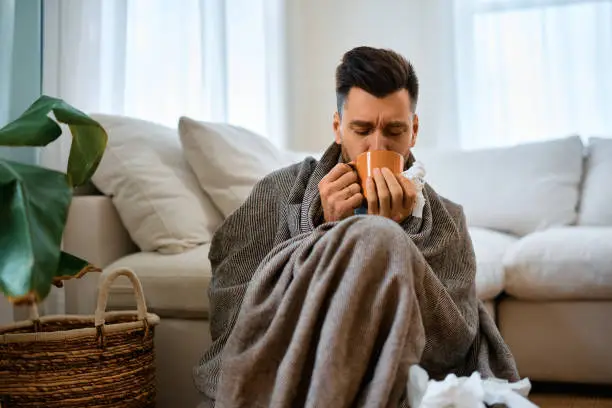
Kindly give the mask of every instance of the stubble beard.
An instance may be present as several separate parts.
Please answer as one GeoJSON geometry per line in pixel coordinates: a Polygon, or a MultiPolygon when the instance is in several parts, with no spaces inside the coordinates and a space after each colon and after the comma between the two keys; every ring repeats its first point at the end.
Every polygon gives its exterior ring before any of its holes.
{"type": "Polygon", "coordinates": [[[343,163],[348,163],[351,161],[347,152],[344,146],[344,145],[341,144],[341,156],[343,163]]]}

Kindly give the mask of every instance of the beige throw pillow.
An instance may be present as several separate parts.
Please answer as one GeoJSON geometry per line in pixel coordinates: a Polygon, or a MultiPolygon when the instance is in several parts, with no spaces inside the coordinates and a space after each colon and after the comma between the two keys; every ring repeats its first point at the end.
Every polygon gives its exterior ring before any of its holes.
{"type": "Polygon", "coordinates": [[[134,241],[142,251],[157,251],[163,253],[179,253],[201,244],[210,242],[213,232],[223,219],[205,192],[201,189],[197,180],[184,157],[177,130],[147,121],[121,116],[96,114],[91,116],[106,129],[109,137],[107,149],[98,169],[92,179],[97,188],[106,195],[110,196],[126,228],[134,241]]]}
{"type": "Polygon", "coordinates": [[[181,117],[179,121],[179,132],[185,155],[194,172],[197,176],[201,186],[210,196],[223,215],[227,216],[234,212],[247,198],[255,184],[265,176],[275,170],[299,161],[297,157],[277,148],[265,138],[244,128],[227,124],[196,121],[187,117],[181,117]]]}

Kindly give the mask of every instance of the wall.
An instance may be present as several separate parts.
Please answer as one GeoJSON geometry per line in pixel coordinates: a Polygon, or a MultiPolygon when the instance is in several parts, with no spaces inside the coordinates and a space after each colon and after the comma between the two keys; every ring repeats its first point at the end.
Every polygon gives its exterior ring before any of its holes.
{"type": "Polygon", "coordinates": [[[420,146],[449,145],[455,144],[457,121],[455,102],[452,9],[452,0],[333,0],[298,0],[288,2],[287,8],[288,28],[287,55],[288,59],[287,98],[289,109],[287,144],[290,148],[300,150],[322,150],[333,141],[332,119],[335,108],[334,73],[343,53],[354,46],[365,45],[391,48],[401,53],[413,62],[421,83],[420,102],[416,108],[421,120],[420,146]]]}
{"type": "MultiPolygon", "coordinates": [[[[41,90],[41,12],[42,7],[41,0],[1,0],[0,5],[0,127],[18,117],[30,104],[40,96],[41,90]]],[[[38,150],[34,148],[12,148],[0,147],[0,157],[27,163],[37,163],[38,150]]]]}

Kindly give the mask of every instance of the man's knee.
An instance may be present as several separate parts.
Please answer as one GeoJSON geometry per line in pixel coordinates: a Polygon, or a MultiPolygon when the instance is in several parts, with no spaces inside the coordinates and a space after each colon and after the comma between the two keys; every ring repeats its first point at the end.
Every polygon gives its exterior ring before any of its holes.
{"type": "MultiPolygon", "coordinates": [[[[345,257],[350,252],[351,263],[356,267],[350,270],[350,274],[359,274],[359,282],[369,285],[374,289],[381,283],[393,280],[395,284],[410,285],[411,280],[407,276],[406,272],[411,266],[414,260],[422,256],[419,250],[408,235],[398,223],[384,217],[367,215],[351,217],[340,222],[334,227],[338,229],[330,246],[325,246],[336,254],[345,257]]],[[[346,271],[341,272],[346,275],[346,271]]]]}
{"type": "Polygon", "coordinates": [[[345,238],[358,240],[367,242],[368,246],[375,247],[389,247],[392,242],[395,245],[405,243],[408,248],[417,249],[412,241],[398,223],[382,216],[375,216],[369,215],[367,216],[359,216],[351,217],[341,222],[338,226],[345,229],[345,238]]]}
{"type": "Polygon", "coordinates": [[[350,230],[358,234],[367,234],[379,236],[385,238],[404,236],[405,232],[397,222],[393,221],[388,218],[380,216],[366,215],[368,216],[354,216],[343,221],[344,223],[348,223],[350,226],[350,230]]]}

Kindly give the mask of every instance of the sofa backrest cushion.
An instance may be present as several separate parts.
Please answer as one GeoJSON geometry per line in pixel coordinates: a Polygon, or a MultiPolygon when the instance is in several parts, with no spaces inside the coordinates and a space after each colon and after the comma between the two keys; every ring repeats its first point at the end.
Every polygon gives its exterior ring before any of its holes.
{"type": "Polygon", "coordinates": [[[590,138],[589,141],[585,167],[586,168],[580,206],[579,217],[579,224],[583,225],[600,226],[612,226],[612,139],[594,138],[590,138]]]}
{"type": "Polygon", "coordinates": [[[463,206],[469,225],[501,231],[521,236],[553,226],[568,225],[576,222],[582,168],[583,144],[578,135],[555,140],[518,145],[510,147],[473,150],[453,150],[415,149],[414,153],[417,160],[422,161],[427,171],[426,179],[439,194],[463,206]]]}
{"type": "Polygon", "coordinates": [[[213,232],[222,221],[222,217],[208,196],[200,187],[196,177],[184,157],[177,130],[151,122],[117,115],[96,114],[92,115],[106,130],[109,137],[105,154],[91,182],[104,194],[111,197],[125,227],[133,240],[142,251],[157,251],[163,253],[180,253],[188,249],[211,241],[213,232]]]}

